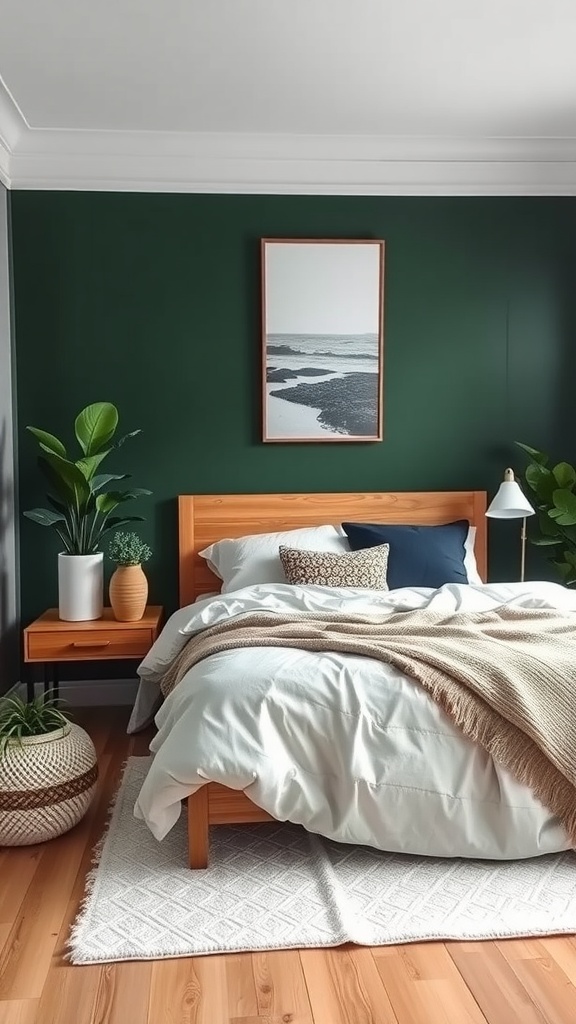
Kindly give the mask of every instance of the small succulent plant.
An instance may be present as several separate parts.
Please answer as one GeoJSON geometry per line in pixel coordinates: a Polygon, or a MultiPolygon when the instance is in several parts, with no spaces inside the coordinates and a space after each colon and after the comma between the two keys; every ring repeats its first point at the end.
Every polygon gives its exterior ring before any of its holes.
{"type": "Polygon", "coordinates": [[[151,548],[145,543],[140,538],[136,533],[119,531],[114,534],[109,546],[109,555],[112,561],[121,566],[139,565],[149,559],[152,554],[151,548]]]}

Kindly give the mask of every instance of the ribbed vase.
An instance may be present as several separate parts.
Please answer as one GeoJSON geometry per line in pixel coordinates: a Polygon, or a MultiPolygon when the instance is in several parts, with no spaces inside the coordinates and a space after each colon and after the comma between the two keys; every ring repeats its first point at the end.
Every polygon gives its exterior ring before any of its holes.
{"type": "Polygon", "coordinates": [[[120,621],[136,621],[141,619],[145,611],[148,595],[148,582],[141,565],[118,566],[110,579],[109,592],[110,603],[116,619],[120,621]]]}
{"type": "Polygon", "coordinates": [[[0,846],[21,846],[47,841],[71,829],[85,814],[95,793],[98,770],[95,748],[88,734],[76,724],[70,725],[43,735],[22,738],[21,742],[10,741],[0,759],[0,846]]]}

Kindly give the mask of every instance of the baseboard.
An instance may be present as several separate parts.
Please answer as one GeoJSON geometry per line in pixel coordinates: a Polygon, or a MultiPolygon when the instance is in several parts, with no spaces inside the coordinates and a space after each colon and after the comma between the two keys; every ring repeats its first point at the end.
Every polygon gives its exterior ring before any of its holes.
{"type": "MultiPolygon", "coordinates": [[[[66,680],[60,682],[59,690],[61,698],[73,707],[96,706],[132,706],[136,696],[138,685],[138,679],[111,679],[109,680],[66,680]]],[[[10,691],[25,699],[27,690],[25,683],[20,683],[10,691]]],[[[42,683],[35,683],[35,696],[41,695],[43,691],[42,683]]]]}

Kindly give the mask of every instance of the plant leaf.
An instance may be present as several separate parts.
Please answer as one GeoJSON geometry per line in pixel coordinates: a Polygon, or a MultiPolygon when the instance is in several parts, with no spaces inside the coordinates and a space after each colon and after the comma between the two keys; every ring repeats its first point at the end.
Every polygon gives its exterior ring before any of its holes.
{"type": "Polygon", "coordinates": [[[549,458],[546,454],[523,443],[519,442],[515,442],[515,444],[528,454],[533,461],[543,466],[548,465],[549,458]]]}
{"type": "Polygon", "coordinates": [[[553,500],[555,508],[549,511],[550,516],[555,510],[559,513],[553,516],[559,526],[572,526],[576,525],[576,496],[572,491],[558,487],[553,494],[553,500]]]}
{"type": "Polygon", "coordinates": [[[576,470],[569,464],[565,462],[560,462],[553,468],[552,472],[559,488],[571,490],[576,482],[576,470]]]}
{"type": "Polygon", "coordinates": [[[65,515],[68,511],[68,507],[67,504],[54,497],[53,495],[47,494],[46,495],[47,500],[53,509],[57,511],[61,512],[65,515]]]}
{"type": "Polygon", "coordinates": [[[55,436],[48,432],[35,427],[27,426],[26,429],[33,434],[40,443],[41,447],[45,450],[53,453],[63,458],[67,458],[67,452],[63,443],[55,436]]]}
{"type": "Polygon", "coordinates": [[[100,532],[99,537],[106,533],[112,529],[116,529],[133,522],[145,522],[144,517],[140,516],[128,516],[124,517],[112,517],[111,519],[107,520],[103,528],[100,532]]]}
{"type": "Polygon", "coordinates": [[[73,501],[73,494],[68,484],[56,470],[51,466],[46,457],[38,457],[38,467],[59,499],[69,507],[71,499],[73,501]]]}
{"type": "Polygon", "coordinates": [[[84,506],[90,494],[89,486],[83,474],[76,464],[67,460],[63,459],[53,453],[45,455],[45,459],[68,488],[69,492],[69,501],[71,497],[75,504],[80,510],[84,506]]]}
{"type": "Polygon", "coordinates": [[[98,402],[88,406],[79,413],[75,421],[75,431],[77,439],[85,456],[97,454],[112,438],[118,425],[118,411],[113,404],[106,402],[98,402]]]}
{"type": "Polygon", "coordinates": [[[23,514],[25,517],[43,526],[52,526],[58,522],[66,522],[65,516],[61,513],[47,509],[37,508],[32,510],[26,511],[23,514]]]}
{"type": "Polygon", "coordinates": [[[87,481],[90,482],[96,470],[104,459],[109,453],[112,450],[109,448],[96,454],[86,456],[75,463],[82,473],[87,481]]]}
{"type": "Polygon", "coordinates": [[[111,482],[121,480],[128,479],[131,474],[100,474],[92,477],[90,482],[92,494],[94,494],[111,482]]]}
{"type": "Polygon", "coordinates": [[[538,464],[532,463],[526,468],[525,475],[525,479],[530,487],[541,501],[548,503],[552,501],[553,492],[557,487],[557,483],[554,476],[550,470],[538,464]]]}
{"type": "Polygon", "coordinates": [[[153,493],[146,489],[136,488],[129,491],[119,492],[121,491],[108,492],[98,495],[96,499],[96,506],[99,512],[108,513],[112,511],[120,504],[139,497],[153,493]]]}
{"type": "Polygon", "coordinates": [[[141,433],[141,427],[124,435],[114,443],[112,447],[115,449],[120,448],[128,439],[136,436],[141,433]]]}
{"type": "Polygon", "coordinates": [[[95,502],[97,511],[104,514],[112,512],[120,503],[120,501],[116,496],[114,492],[105,492],[97,495],[95,502]]]}

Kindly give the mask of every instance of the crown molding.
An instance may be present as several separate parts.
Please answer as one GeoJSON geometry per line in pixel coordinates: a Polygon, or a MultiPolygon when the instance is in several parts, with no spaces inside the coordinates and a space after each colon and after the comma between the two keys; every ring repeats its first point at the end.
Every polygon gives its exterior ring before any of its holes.
{"type": "Polygon", "coordinates": [[[0,183],[8,189],[11,189],[11,181],[9,173],[10,154],[0,141],[0,183]]]}
{"type": "Polygon", "coordinates": [[[0,79],[0,179],[11,189],[126,191],[190,193],[469,196],[479,195],[576,196],[576,138],[467,138],[298,135],[93,131],[31,128],[0,79]]]}
{"type": "Polygon", "coordinates": [[[0,75],[0,180],[7,188],[11,188],[11,162],[14,154],[23,136],[29,131],[29,127],[23,115],[0,75]]]}

